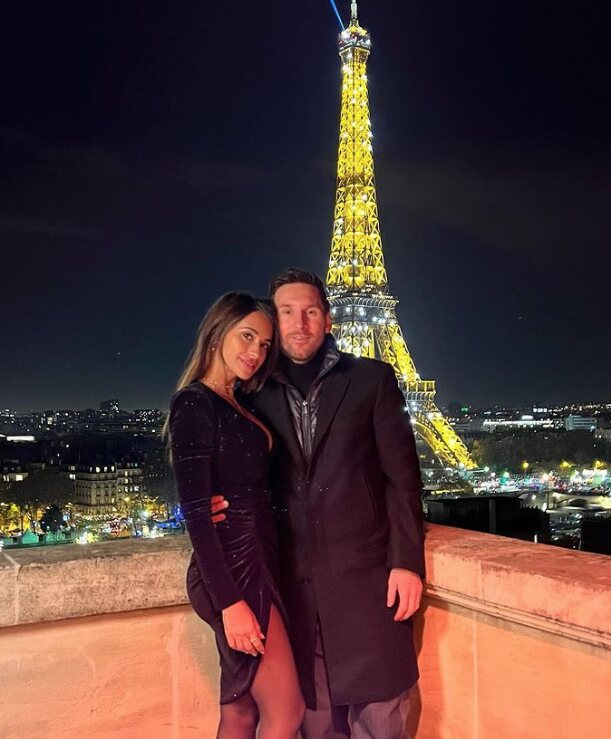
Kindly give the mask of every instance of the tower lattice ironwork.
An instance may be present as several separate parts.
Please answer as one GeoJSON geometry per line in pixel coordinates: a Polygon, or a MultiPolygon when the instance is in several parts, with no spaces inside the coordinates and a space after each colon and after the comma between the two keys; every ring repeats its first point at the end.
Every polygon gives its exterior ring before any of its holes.
{"type": "Polygon", "coordinates": [[[392,365],[404,393],[417,436],[426,442],[444,466],[471,468],[475,466],[466,447],[435,403],[435,381],[421,379],[405,342],[395,311],[398,300],[389,294],[380,231],[374,173],[374,165],[366,67],[371,47],[370,35],[358,22],[356,2],[351,2],[351,24],[339,35],[339,53],[342,63],[342,93],[336,194],[331,252],[327,277],[327,287],[332,308],[333,330],[340,349],[364,357],[378,357],[392,365]]]}

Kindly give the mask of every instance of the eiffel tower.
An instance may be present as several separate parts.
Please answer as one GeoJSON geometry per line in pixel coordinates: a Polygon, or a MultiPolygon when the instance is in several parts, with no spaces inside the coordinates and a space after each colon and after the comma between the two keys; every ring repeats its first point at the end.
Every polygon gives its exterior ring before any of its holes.
{"type": "Polygon", "coordinates": [[[339,34],[339,53],[342,63],[342,93],[336,194],[331,252],[326,282],[330,300],[334,334],[341,350],[365,357],[377,357],[392,364],[405,397],[417,437],[426,442],[443,466],[469,469],[475,467],[466,447],[435,403],[435,380],[421,380],[408,349],[396,316],[397,299],[389,293],[380,232],[375,184],[371,125],[369,109],[366,67],[371,47],[370,35],[358,22],[357,2],[352,1],[350,25],[339,34]]]}

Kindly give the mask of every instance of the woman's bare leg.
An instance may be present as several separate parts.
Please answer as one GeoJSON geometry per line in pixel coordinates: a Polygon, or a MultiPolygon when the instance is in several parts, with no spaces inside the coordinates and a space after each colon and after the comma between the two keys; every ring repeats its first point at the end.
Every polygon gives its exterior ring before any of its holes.
{"type": "Polygon", "coordinates": [[[220,706],[221,716],[217,735],[217,739],[255,739],[256,731],[259,717],[257,705],[249,693],[246,695],[228,704],[224,704],[220,706]]]}
{"type": "Polygon", "coordinates": [[[283,620],[276,607],[272,603],[264,654],[251,687],[251,694],[258,708],[260,718],[259,739],[295,739],[303,718],[305,707],[299,685],[295,663],[283,620]]]}

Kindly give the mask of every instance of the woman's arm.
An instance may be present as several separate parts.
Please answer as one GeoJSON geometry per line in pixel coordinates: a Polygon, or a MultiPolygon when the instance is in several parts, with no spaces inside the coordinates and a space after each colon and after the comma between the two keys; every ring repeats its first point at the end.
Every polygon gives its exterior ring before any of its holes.
{"type": "Polygon", "coordinates": [[[191,388],[185,388],[173,398],[170,411],[170,435],[174,472],[179,500],[193,547],[197,566],[215,607],[220,611],[243,599],[225,560],[223,550],[210,515],[212,490],[211,473],[211,459],[216,431],[216,421],[213,401],[207,394],[191,388]]]}

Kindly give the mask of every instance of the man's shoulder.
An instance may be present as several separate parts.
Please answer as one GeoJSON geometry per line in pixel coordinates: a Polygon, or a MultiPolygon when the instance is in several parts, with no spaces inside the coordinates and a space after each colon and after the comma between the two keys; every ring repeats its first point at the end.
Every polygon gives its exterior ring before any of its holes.
{"type": "MultiPolygon", "coordinates": [[[[380,360],[356,356],[346,352],[338,352],[339,358],[335,365],[329,370],[327,376],[337,373],[342,374],[352,381],[359,383],[361,387],[378,385],[386,374],[394,377],[394,371],[390,365],[380,360]]],[[[277,403],[279,398],[284,399],[284,383],[272,377],[268,379],[263,387],[259,392],[244,396],[241,402],[254,409],[264,410],[277,403]]],[[[323,376],[322,383],[326,380],[323,376]]]]}
{"type": "Polygon", "coordinates": [[[240,395],[239,401],[244,405],[252,410],[263,409],[274,403],[278,395],[282,390],[283,384],[270,377],[261,389],[254,393],[240,395]]]}
{"type": "Polygon", "coordinates": [[[370,379],[380,381],[384,374],[393,373],[392,367],[387,363],[380,360],[366,357],[358,357],[348,353],[340,352],[340,358],[336,366],[338,370],[352,377],[362,378],[363,380],[370,379]]]}

